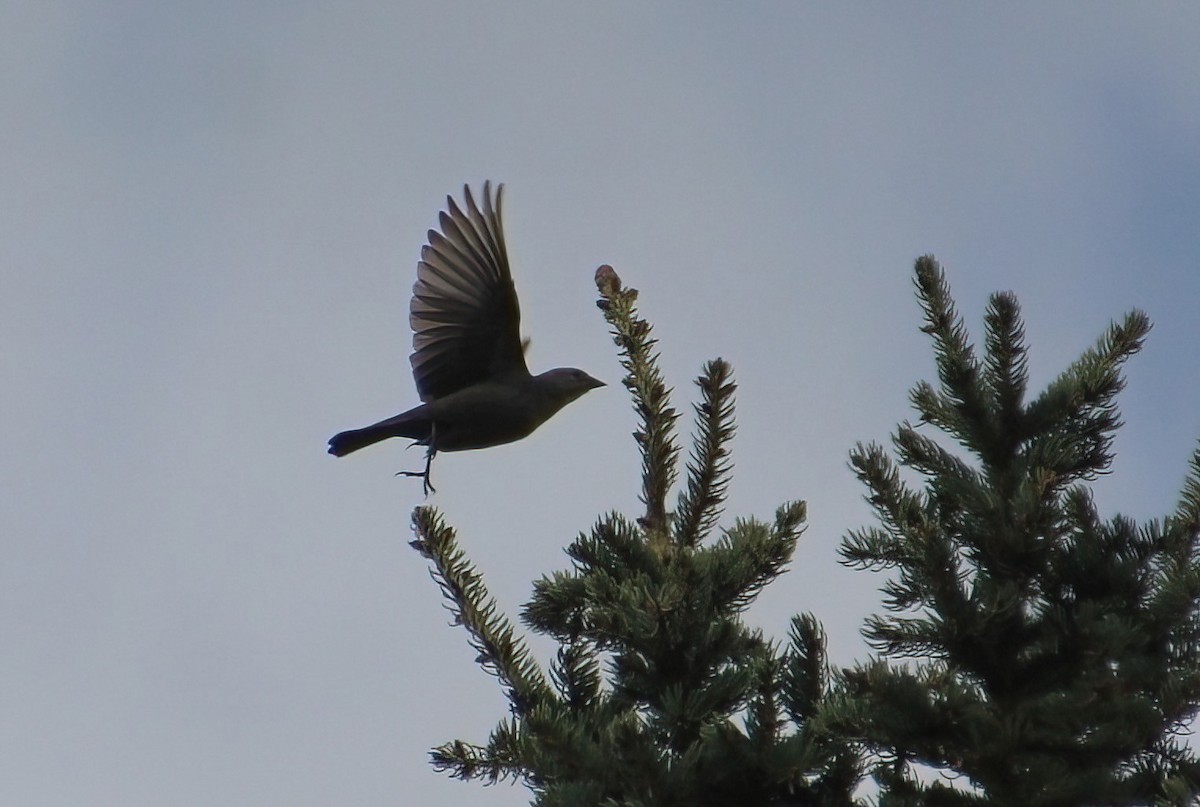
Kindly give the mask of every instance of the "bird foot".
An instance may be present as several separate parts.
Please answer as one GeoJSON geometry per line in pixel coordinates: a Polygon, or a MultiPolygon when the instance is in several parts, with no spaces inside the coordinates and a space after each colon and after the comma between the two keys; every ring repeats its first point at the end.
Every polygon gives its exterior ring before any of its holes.
{"type": "Polygon", "coordinates": [[[395,476],[417,477],[423,479],[423,491],[426,497],[432,492],[436,492],[436,488],[430,482],[429,468],[422,472],[410,471],[404,471],[396,472],[395,476]]]}
{"type": "MultiPolygon", "coordinates": [[[[436,423],[431,426],[431,432],[426,453],[426,463],[423,472],[407,471],[397,472],[397,476],[419,477],[423,479],[423,486],[424,494],[427,498],[431,492],[437,492],[430,480],[431,463],[433,458],[437,452],[434,441],[436,434],[436,423]]],[[[415,442],[411,445],[416,445],[420,442],[415,442]]]]}

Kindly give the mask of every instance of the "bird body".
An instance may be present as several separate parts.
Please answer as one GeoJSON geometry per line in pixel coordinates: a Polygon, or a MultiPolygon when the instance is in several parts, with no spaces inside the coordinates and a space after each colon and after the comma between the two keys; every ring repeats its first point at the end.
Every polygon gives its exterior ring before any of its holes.
{"type": "Polygon", "coordinates": [[[512,442],[527,436],[567,404],[604,383],[575,368],[559,368],[532,376],[526,367],[519,332],[519,308],[505,250],[500,215],[502,185],[497,188],[494,206],[488,182],[484,185],[482,210],[465,187],[465,211],[448,198],[448,211],[440,215],[441,231],[431,230],[422,253],[410,308],[410,325],[414,333],[411,360],[415,381],[423,403],[405,412],[361,429],[341,432],[329,440],[329,453],[340,457],[391,437],[406,437],[427,448],[425,472],[401,472],[422,477],[429,492],[429,466],[436,452],[481,449],[512,442]]]}
{"type": "Polygon", "coordinates": [[[449,452],[487,448],[519,440],[526,437],[568,403],[601,384],[580,371],[562,368],[534,376],[518,377],[482,382],[364,428],[340,433],[330,440],[330,453],[339,457],[391,437],[407,437],[424,446],[430,446],[436,432],[436,450],[449,452]],[[574,378],[573,373],[583,374],[585,379],[574,378]]]}

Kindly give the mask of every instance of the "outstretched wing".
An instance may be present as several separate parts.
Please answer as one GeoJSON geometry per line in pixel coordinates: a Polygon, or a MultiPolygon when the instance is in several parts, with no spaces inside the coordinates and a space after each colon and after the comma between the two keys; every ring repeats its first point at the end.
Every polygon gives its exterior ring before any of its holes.
{"type": "Polygon", "coordinates": [[[465,209],[461,209],[448,197],[448,210],[440,214],[441,232],[429,230],[428,243],[422,250],[410,308],[410,325],[413,331],[413,352],[410,358],[420,399],[426,403],[487,379],[516,372],[527,373],[519,335],[519,307],[505,249],[501,221],[502,185],[498,185],[493,207],[489,182],[483,183],[482,210],[477,206],[468,186],[464,186],[465,209]]]}

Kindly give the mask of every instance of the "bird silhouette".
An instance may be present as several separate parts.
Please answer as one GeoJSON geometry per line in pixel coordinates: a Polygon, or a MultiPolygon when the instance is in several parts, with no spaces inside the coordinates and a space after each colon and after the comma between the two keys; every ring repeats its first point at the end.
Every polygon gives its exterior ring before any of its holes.
{"type": "Polygon", "coordinates": [[[571,401],[604,384],[577,368],[558,368],[532,376],[526,365],[519,330],[519,306],[506,252],[501,220],[502,185],[498,185],[493,203],[490,182],[483,183],[482,208],[477,205],[468,186],[464,186],[464,208],[460,208],[450,196],[439,218],[440,232],[432,229],[422,250],[408,316],[413,335],[412,370],[422,405],[364,428],[342,432],[329,439],[329,453],[340,457],[391,437],[406,437],[427,448],[424,471],[400,471],[400,475],[423,478],[425,495],[435,490],[430,479],[431,463],[436,453],[486,448],[523,439],[571,401]]]}

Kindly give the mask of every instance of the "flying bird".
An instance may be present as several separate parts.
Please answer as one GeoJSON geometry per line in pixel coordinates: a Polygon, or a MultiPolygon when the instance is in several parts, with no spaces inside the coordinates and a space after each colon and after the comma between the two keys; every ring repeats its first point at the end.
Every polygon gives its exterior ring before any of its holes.
{"type": "Polygon", "coordinates": [[[425,495],[434,490],[430,480],[430,466],[436,453],[486,448],[523,439],[570,402],[604,384],[577,368],[558,368],[533,376],[527,368],[519,328],[519,306],[506,252],[501,221],[502,184],[497,186],[493,203],[490,182],[483,183],[482,208],[477,205],[468,186],[464,186],[464,208],[460,208],[450,196],[439,218],[440,231],[430,230],[420,258],[408,316],[413,335],[412,370],[422,405],[364,428],[342,432],[329,439],[329,453],[340,457],[391,437],[406,437],[427,448],[424,471],[400,471],[401,475],[423,478],[425,495]]]}

